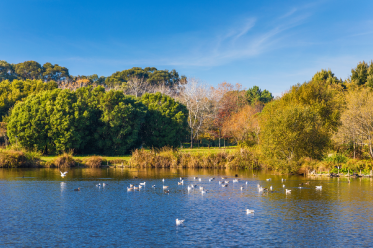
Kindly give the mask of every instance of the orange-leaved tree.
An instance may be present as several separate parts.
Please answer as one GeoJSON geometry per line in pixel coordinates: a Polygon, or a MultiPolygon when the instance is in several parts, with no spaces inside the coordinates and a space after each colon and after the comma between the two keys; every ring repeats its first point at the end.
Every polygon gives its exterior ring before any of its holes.
{"type": "Polygon", "coordinates": [[[223,135],[233,137],[237,144],[246,145],[253,145],[258,142],[259,130],[259,126],[257,114],[260,110],[258,108],[248,105],[247,105],[241,109],[241,111],[232,114],[223,124],[222,132],[223,130],[223,135]]]}

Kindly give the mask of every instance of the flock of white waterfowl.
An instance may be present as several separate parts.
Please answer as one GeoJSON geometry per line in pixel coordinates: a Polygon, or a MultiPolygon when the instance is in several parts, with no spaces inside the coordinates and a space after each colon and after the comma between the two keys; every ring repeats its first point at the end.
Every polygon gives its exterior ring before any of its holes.
{"type": "MultiPolygon", "coordinates": [[[[142,182],[137,186],[131,184],[127,187],[127,191],[132,191],[139,190],[146,186],[146,182],[142,182]]],[[[268,188],[263,188],[260,184],[256,184],[259,192],[267,193],[273,191],[272,185],[268,188]]],[[[227,177],[221,177],[222,181],[219,181],[219,185],[223,187],[228,187],[230,182],[227,177]]],[[[197,185],[193,183],[187,186],[188,192],[197,189],[197,185]]],[[[170,194],[169,186],[163,185],[162,188],[165,193],[170,194]]],[[[201,194],[205,194],[209,191],[201,186],[199,188],[201,194]]],[[[176,225],[180,225],[184,223],[185,220],[176,219],[176,225]]],[[[285,190],[285,194],[291,194],[291,190],[285,188],[285,184],[282,185],[285,190]]],[[[253,214],[255,211],[251,209],[246,209],[246,214],[253,214]]],[[[180,177],[180,182],[179,180],[178,185],[184,185],[184,178],[180,177]]],[[[69,171],[63,172],[60,171],[62,179],[64,178],[69,171]]],[[[104,187],[108,184],[100,183],[95,186],[98,187],[104,187]]],[[[201,182],[203,178],[193,177],[194,181],[198,181],[201,182]]],[[[236,178],[231,181],[234,183],[238,183],[240,180],[236,178]]],[[[321,190],[323,186],[315,186],[317,190],[321,190]]],[[[215,178],[209,178],[209,182],[215,181],[215,178]]],[[[298,188],[302,189],[303,183],[301,183],[298,188]]],[[[240,186],[241,191],[244,190],[244,186],[240,186]]],[[[273,179],[269,178],[265,180],[268,182],[273,179]]],[[[280,179],[284,183],[287,179],[280,179]]],[[[80,188],[76,189],[73,191],[80,191],[80,188]]],[[[309,185],[309,181],[303,184],[309,185]]],[[[156,185],[152,185],[152,188],[156,188],[156,185]]],[[[162,179],[163,184],[165,183],[165,179],[162,179]]],[[[244,182],[247,186],[248,181],[244,182]]]]}
{"type": "MultiPolygon", "coordinates": [[[[127,191],[130,191],[139,190],[146,185],[146,182],[142,182],[144,183],[140,183],[138,187],[137,187],[132,184],[130,184],[128,188],[127,186],[127,191]]],[[[223,187],[228,187],[228,186],[230,182],[227,177],[221,177],[222,181],[219,181],[219,185],[223,187]]],[[[268,188],[264,188],[259,184],[257,185],[259,192],[264,192],[262,193],[273,191],[273,187],[271,186],[268,188]]],[[[198,188],[198,186],[194,184],[190,184],[187,188],[189,192],[198,188]]],[[[170,193],[169,188],[169,186],[163,185],[162,187],[164,191],[164,193],[170,193]]],[[[204,187],[200,186],[199,189],[202,195],[208,192],[204,187]]],[[[184,223],[185,220],[182,220],[176,219],[176,225],[180,225],[184,223]]],[[[180,177],[180,182],[179,180],[178,185],[184,185],[184,178],[180,177]]],[[[283,188],[285,188],[285,192],[285,193],[290,195],[291,191],[290,189],[286,189],[284,184],[283,183],[283,188]]],[[[253,214],[255,211],[251,209],[246,209],[246,213],[249,214],[253,214]]],[[[201,182],[203,178],[193,177],[194,181],[198,181],[201,182]]],[[[234,183],[238,183],[240,179],[233,179],[232,182],[234,183]]],[[[322,186],[316,186],[317,191],[318,190],[322,190],[322,186]]],[[[211,182],[215,180],[215,178],[209,178],[209,182],[211,182]]],[[[303,183],[301,183],[298,188],[302,188],[303,183]]],[[[282,183],[286,181],[286,179],[281,179],[282,183]]],[[[242,185],[241,188],[240,186],[241,191],[245,189],[242,185]]],[[[156,188],[156,185],[152,185],[152,188],[156,188]]],[[[165,183],[165,179],[162,179],[163,184],[165,183]]],[[[270,177],[269,179],[266,179],[266,181],[271,181],[270,177]]],[[[248,181],[244,182],[247,186],[248,182],[248,181]]],[[[308,182],[304,184],[309,184],[309,182],[308,182]]]]}

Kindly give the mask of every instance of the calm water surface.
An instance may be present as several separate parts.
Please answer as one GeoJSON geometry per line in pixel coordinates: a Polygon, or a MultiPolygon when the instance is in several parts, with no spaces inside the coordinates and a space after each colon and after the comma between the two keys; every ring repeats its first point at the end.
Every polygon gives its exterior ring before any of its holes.
{"type": "Polygon", "coordinates": [[[65,178],[61,178],[58,169],[0,169],[0,245],[12,247],[39,247],[43,246],[68,247],[101,247],[112,246],[145,247],[230,247],[256,246],[293,247],[307,246],[340,247],[372,247],[373,221],[372,215],[373,205],[373,180],[368,178],[352,179],[350,184],[345,179],[286,177],[260,173],[255,176],[251,171],[219,170],[145,170],[109,169],[71,169],[65,178]],[[146,187],[139,191],[127,192],[126,187],[130,184],[137,184],[146,181],[146,187]],[[209,191],[203,196],[198,189],[188,193],[187,185],[193,184],[204,187],[209,191]],[[265,187],[273,186],[273,192],[268,194],[259,193],[257,187],[258,183],[265,187]],[[221,176],[228,176],[231,184],[226,188],[222,188],[218,182],[221,176]],[[281,178],[286,178],[285,186],[293,191],[286,195],[282,186],[281,178]],[[166,178],[164,184],[169,186],[170,194],[164,194],[162,178],[166,178]],[[185,219],[184,225],[176,226],[175,218],[185,219]],[[245,208],[255,209],[255,214],[246,214],[245,208]],[[180,176],[185,178],[184,185],[177,185],[180,176]],[[232,183],[235,174],[239,175],[240,182],[232,183]],[[299,189],[299,184],[307,181],[311,183],[299,189]],[[97,183],[107,183],[106,187],[96,187],[97,183]],[[194,176],[202,177],[202,182],[193,180],[194,176]],[[322,185],[322,190],[316,190],[315,185],[322,185]],[[215,177],[216,181],[208,182],[210,177],[215,177]],[[81,191],[73,191],[80,186],[81,191]]]}

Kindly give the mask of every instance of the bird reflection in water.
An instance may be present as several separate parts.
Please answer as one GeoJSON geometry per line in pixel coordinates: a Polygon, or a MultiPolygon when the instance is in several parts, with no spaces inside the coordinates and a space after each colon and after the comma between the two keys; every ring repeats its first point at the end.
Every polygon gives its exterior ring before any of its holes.
{"type": "Polygon", "coordinates": [[[66,187],[66,183],[65,182],[61,182],[60,185],[61,192],[63,192],[64,191],[66,187]]]}

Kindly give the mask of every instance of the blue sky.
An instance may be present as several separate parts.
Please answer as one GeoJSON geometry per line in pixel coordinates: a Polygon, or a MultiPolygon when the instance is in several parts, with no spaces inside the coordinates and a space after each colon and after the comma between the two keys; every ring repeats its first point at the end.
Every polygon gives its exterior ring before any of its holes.
{"type": "Polygon", "coordinates": [[[159,69],[176,69],[180,74],[196,78],[207,84],[216,85],[224,81],[234,84],[239,83],[248,88],[257,85],[278,95],[289,89],[291,85],[310,80],[313,74],[322,69],[330,69],[341,79],[349,78],[351,70],[360,61],[373,59],[373,1],[345,1],[341,0],[319,1],[251,1],[247,0],[213,1],[93,1],[74,1],[32,0],[26,1],[8,0],[0,2],[0,59],[13,63],[34,60],[42,64],[48,62],[67,67],[72,75],[86,75],[95,74],[108,76],[115,72],[134,67],[142,67],[153,66],[159,69]]]}

